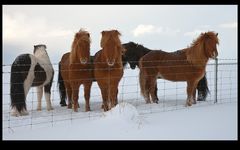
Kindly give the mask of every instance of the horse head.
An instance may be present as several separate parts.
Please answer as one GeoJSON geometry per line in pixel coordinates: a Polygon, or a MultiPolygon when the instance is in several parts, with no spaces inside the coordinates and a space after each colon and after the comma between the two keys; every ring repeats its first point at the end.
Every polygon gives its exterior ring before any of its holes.
{"type": "Polygon", "coordinates": [[[205,55],[209,58],[215,59],[218,55],[217,44],[219,44],[218,33],[210,32],[205,32],[207,33],[202,33],[202,37],[204,42],[204,47],[205,55]]]}
{"type": "Polygon", "coordinates": [[[102,34],[101,43],[100,42],[102,49],[103,47],[103,56],[104,56],[106,61],[109,67],[114,65],[117,60],[118,62],[120,57],[121,59],[123,52],[124,54],[125,49],[122,47],[121,42],[119,38],[120,34],[121,35],[119,31],[115,30],[112,30],[108,31],[102,31],[101,34],[102,34]]]}
{"type": "Polygon", "coordinates": [[[89,61],[90,53],[90,42],[91,44],[90,34],[82,29],[80,29],[80,31],[75,34],[74,40],[72,45],[72,49],[70,57],[71,64],[72,63],[80,62],[81,64],[85,64],[89,61]]]}

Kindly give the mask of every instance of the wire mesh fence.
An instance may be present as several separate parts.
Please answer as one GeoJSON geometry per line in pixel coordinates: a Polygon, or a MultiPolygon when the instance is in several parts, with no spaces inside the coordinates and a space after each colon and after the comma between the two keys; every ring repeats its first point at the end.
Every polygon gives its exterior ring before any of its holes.
{"type": "MultiPolygon", "coordinates": [[[[173,82],[162,79],[157,79],[157,85],[158,89],[157,94],[159,99],[159,103],[146,104],[146,103],[140,92],[139,77],[139,69],[132,70],[128,65],[124,68],[124,74],[118,86],[118,103],[125,102],[129,103],[136,107],[140,115],[145,115],[145,114],[176,110],[181,109],[189,109],[192,107],[200,107],[215,104],[216,99],[217,97],[217,104],[221,104],[235,102],[237,101],[237,87],[238,83],[237,74],[237,60],[227,60],[223,59],[218,61],[218,65],[213,61],[209,62],[206,69],[206,76],[210,93],[205,101],[197,101],[197,104],[190,107],[185,107],[186,100],[187,96],[186,91],[187,82],[173,82]],[[216,73],[216,66],[218,71],[216,73]]],[[[67,109],[67,107],[60,107],[60,98],[57,83],[57,79],[59,71],[58,68],[58,63],[53,63],[54,72],[54,77],[51,90],[51,100],[54,110],[48,111],[47,110],[44,96],[42,99],[42,110],[37,112],[37,91],[35,87],[31,88],[27,95],[26,99],[27,109],[30,115],[17,117],[11,116],[10,95],[10,72],[11,64],[3,65],[2,90],[3,88],[2,103],[2,119],[3,128],[7,128],[10,130],[19,127],[26,127],[53,126],[62,122],[68,122],[70,123],[78,119],[93,119],[104,115],[104,112],[102,108],[102,98],[100,89],[97,84],[97,82],[93,82],[91,89],[90,104],[91,111],[85,113],[85,103],[83,86],[80,86],[78,103],[79,102],[80,107],[76,113],[71,109],[67,109]]]]}

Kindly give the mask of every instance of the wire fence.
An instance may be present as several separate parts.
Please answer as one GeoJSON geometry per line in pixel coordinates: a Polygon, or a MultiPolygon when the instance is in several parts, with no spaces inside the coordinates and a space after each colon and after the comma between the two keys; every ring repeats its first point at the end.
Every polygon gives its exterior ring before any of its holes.
{"type": "MultiPolygon", "coordinates": [[[[186,91],[187,82],[173,82],[161,79],[156,80],[158,89],[157,94],[159,99],[159,103],[146,104],[146,103],[140,92],[139,77],[139,69],[132,70],[128,65],[124,68],[124,75],[121,80],[118,87],[118,103],[126,102],[131,104],[136,107],[140,115],[142,115],[167,111],[172,111],[180,109],[185,109],[193,107],[203,107],[208,105],[229,103],[233,102],[237,102],[237,87],[238,83],[237,74],[237,60],[233,59],[229,60],[230,59],[211,62],[207,65],[206,74],[208,85],[210,93],[205,101],[197,101],[197,104],[190,107],[185,107],[186,100],[187,96],[186,91]]],[[[84,91],[82,86],[80,87],[78,100],[80,107],[76,113],[71,109],[67,109],[67,107],[60,107],[60,98],[57,83],[57,79],[59,71],[58,68],[58,63],[53,63],[54,72],[54,77],[51,90],[51,100],[54,110],[47,111],[43,96],[42,103],[42,110],[37,112],[37,92],[35,87],[31,88],[28,93],[26,99],[27,109],[30,115],[17,117],[11,116],[10,95],[10,72],[11,64],[3,65],[3,72],[2,85],[3,93],[2,97],[3,101],[2,118],[3,129],[13,130],[14,128],[23,127],[30,127],[30,128],[42,126],[53,126],[62,122],[72,122],[79,119],[94,119],[104,115],[104,112],[102,108],[102,96],[99,88],[96,82],[93,82],[91,90],[90,103],[91,111],[85,113],[85,106],[84,91]]]]}

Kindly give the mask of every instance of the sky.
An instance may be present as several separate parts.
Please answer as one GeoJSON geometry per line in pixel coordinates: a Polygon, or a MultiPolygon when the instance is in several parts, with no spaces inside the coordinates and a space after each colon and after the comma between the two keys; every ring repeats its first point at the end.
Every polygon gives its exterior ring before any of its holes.
{"type": "Polygon", "coordinates": [[[122,44],[131,41],[141,44],[151,49],[161,49],[170,52],[185,48],[191,44],[193,40],[199,36],[201,32],[214,31],[218,33],[220,43],[218,47],[219,55],[218,59],[237,59],[237,9],[237,5],[3,5],[3,64],[11,64],[17,56],[23,53],[33,53],[33,45],[42,44],[46,44],[50,59],[54,63],[58,63],[64,53],[70,51],[71,45],[73,40],[74,34],[82,28],[90,32],[91,40],[91,55],[94,55],[100,48],[101,31],[106,30],[116,29],[121,32],[122,36],[120,37],[122,44]]]}

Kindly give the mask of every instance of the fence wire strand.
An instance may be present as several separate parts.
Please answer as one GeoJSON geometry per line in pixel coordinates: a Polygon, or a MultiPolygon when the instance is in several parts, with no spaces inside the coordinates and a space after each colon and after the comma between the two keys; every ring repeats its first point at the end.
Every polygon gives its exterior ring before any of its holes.
{"type": "MultiPolygon", "coordinates": [[[[52,83],[51,94],[51,103],[55,110],[47,111],[45,102],[42,102],[42,111],[37,111],[37,93],[32,87],[29,91],[26,101],[29,114],[28,116],[15,117],[11,116],[10,95],[10,70],[11,64],[3,64],[3,84],[2,82],[3,89],[3,107],[2,115],[3,129],[8,128],[10,131],[14,128],[25,126],[30,126],[30,129],[37,125],[46,124],[53,126],[57,123],[68,121],[72,122],[77,119],[84,119],[88,118],[90,120],[97,117],[104,116],[102,108],[101,110],[102,100],[100,89],[97,84],[93,84],[91,89],[92,91],[90,98],[90,106],[92,111],[88,112],[84,111],[85,102],[84,98],[83,89],[80,90],[79,95],[79,99],[80,107],[79,112],[75,113],[72,109],[68,109],[65,107],[61,107],[59,103],[60,102],[59,91],[57,87],[57,83],[58,69],[54,70],[54,79],[52,83]]],[[[141,115],[167,111],[173,111],[179,109],[185,109],[186,95],[186,83],[180,82],[173,82],[161,79],[157,80],[159,104],[146,104],[144,98],[141,96],[138,73],[139,69],[135,69],[136,75],[128,75],[124,73],[124,75],[121,80],[118,87],[119,90],[118,95],[119,102],[128,102],[135,106],[141,115]]],[[[218,59],[218,73],[217,71],[218,78],[217,82],[218,90],[218,104],[230,103],[238,101],[237,100],[237,63],[235,59],[218,59]]],[[[202,102],[197,101],[197,103],[194,107],[199,107],[214,104],[214,71],[215,64],[211,63],[206,66],[210,68],[206,73],[210,93],[208,96],[206,101],[202,102]]],[[[124,72],[131,71],[130,67],[124,66],[124,72]]],[[[53,63],[52,66],[58,66],[58,63],[53,63]]],[[[123,69],[121,68],[110,68],[113,69],[123,69]]],[[[171,67],[180,67],[178,65],[171,67]]],[[[89,71],[89,69],[85,69],[84,71],[89,71]]],[[[89,78],[89,80],[93,80],[93,78],[89,78]]],[[[21,83],[13,83],[17,85],[21,83]]],[[[43,95],[42,101],[44,101],[44,97],[43,95]]],[[[15,73],[21,73],[20,71],[15,73]]],[[[181,72],[176,74],[182,74],[181,72]]]]}

